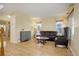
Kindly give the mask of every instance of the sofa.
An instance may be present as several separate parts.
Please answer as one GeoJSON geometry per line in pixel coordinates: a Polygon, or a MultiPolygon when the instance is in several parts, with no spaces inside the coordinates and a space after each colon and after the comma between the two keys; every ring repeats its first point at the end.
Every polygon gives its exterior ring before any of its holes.
{"type": "Polygon", "coordinates": [[[41,36],[43,37],[47,37],[50,38],[46,41],[54,41],[57,34],[57,32],[55,31],[40,31],[41,36]]]}

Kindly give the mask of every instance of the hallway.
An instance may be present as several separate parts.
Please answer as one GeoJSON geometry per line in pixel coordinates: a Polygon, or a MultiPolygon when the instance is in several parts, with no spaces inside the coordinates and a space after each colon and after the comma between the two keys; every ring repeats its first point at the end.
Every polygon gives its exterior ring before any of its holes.
{"type": "Polygon", "coordinates": [[[7,45],[5,49],[5,55],[8,56],[72,56],[72,55],[69,49],[65,48],[60,48],[56,47],[55,49],[54,42],[50,41],[46,41],[48,42],[44,45],[37,44],[37,41],[34,39],[32,39],[32,40],[24,42],[12,44],[13,43],[9,43],[9,41],[7,41],[7,45]]]}

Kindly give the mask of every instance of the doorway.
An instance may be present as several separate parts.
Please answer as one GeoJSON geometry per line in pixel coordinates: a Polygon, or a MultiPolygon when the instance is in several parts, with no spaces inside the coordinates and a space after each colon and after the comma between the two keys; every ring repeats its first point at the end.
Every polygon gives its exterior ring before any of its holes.
{"type": "Polygon", "coordinates": [[[32,34],[32,38],[35,38],[36,37],[36,33],[41,31],[42,27],[42,20],[39,18],[33,18],[32,21],[32,31],[31,29],[32,34]]]}
{"type": "Polygon", "coordinates": [[[0,27],[3,27],[4,29],[4,39],[6,40],[10,40],[10,22],[6,21],[0,21],[0,27]]]}
{"type": "Polygon", "coordinates": [[[1,21],[0,19],[0,54],[1,56],[5,55],[6,42],[7,41],[11,40],[10,39],[10,22],[5,21],[1,21]]]}

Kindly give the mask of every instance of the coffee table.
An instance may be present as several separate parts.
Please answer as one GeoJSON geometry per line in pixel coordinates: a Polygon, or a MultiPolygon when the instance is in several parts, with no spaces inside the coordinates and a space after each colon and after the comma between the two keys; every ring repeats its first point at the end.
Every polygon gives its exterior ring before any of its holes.
{"type": "Polygon", "coordinates": [[[42,43],[43,45],[47,42],[45,41],[49,39],[48,37],[38,37],[36,38],[38,42],[38,43],[42,43]]]}

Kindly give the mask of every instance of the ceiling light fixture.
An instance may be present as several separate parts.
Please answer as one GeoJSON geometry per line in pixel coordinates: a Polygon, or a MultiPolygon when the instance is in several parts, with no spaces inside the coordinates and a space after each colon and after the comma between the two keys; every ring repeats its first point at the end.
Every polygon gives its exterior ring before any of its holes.
{"type": "Polygon", "coordinates": [[[2,5],[0,5],[0,10],[4,8],[4,6],[2,5]]]}
{"type": "Polygon", "coordinates": [[[9,18],[11,18],[11,16],[9,15],[6,16],[9,18]]]}
{"type": "Polygon", "coordinates": [[[36,20],[34,19],[41,19],[38,17],[33,17],[32,19],[36,20]]]}

